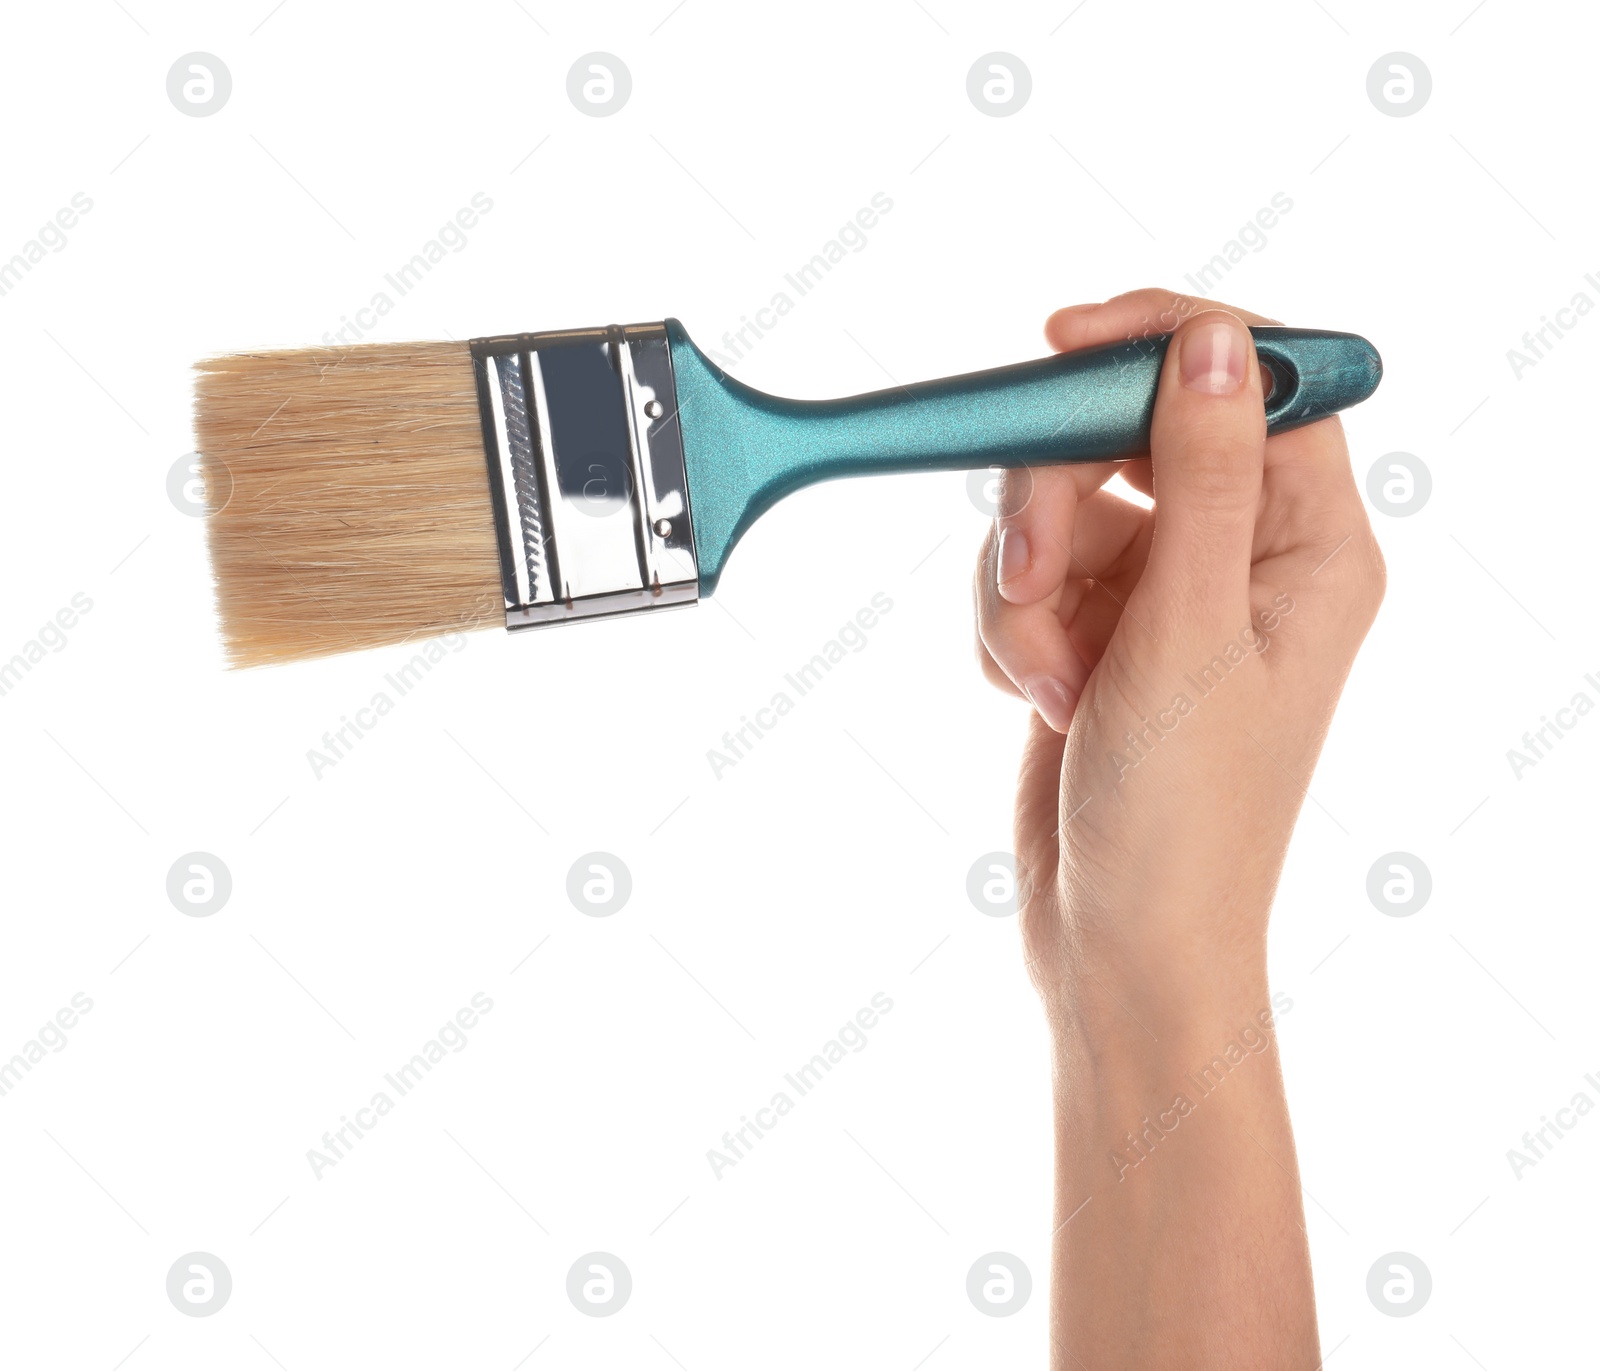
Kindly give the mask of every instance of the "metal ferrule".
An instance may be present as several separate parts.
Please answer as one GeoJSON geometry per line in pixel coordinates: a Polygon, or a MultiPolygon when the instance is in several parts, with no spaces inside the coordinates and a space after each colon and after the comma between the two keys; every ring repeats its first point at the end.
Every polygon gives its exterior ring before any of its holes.
{"type": "Polygon", "coordinates": [[[671,356],[665,324],[645,324],[471,339],[498,544],[507,628],[512,629],[694,603],[699,597],[699,581],[671,356]]]}

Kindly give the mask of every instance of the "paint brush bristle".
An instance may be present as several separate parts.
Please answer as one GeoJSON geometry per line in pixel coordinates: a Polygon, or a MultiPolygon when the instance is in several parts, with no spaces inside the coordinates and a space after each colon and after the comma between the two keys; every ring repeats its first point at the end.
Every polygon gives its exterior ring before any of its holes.
{"type": "Polygon", "coordinates": [[[413,343],[251,353],[212,358],[197,364],[196,434],[209,509],[208,530],[217,601],[228,658],[236,666],[274,663],[395,643],[447,631],[505,624],[493,513],[471,354],[466,343],[413,343]]]}

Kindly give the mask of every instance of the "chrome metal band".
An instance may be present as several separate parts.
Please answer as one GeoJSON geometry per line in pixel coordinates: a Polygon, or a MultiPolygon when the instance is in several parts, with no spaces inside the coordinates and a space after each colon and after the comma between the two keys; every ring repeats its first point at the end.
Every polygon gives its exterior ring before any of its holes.
{"type": "Polygon", "coordinates": [[[699,580],[670,353],[664,324],[647,324],[471,339],[498,544],[508,629],[692,603],[698,599],[699,580]]]}

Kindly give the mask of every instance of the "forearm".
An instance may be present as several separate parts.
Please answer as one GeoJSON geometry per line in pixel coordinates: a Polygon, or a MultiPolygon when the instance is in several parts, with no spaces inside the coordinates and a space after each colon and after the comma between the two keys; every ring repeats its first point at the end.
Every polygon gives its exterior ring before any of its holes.
{"type": "Polygon", "coordinates": [[[1052,1366],[1058,1371],[1103,1371],[1138,1366],[1142,1371],[1316,1367],[1319,1359],[1309,1258],[1298,1177],[1264,971],[1231,972],[1231,983],[1219,986],[1192,957],[1169,959],[1165,970],[1135,977],[1084,968],[1068,973],[1055,1015],[1056,1190],[1052,1306],[1052,1366]]]}
{"type": "Polygon", "coordinates": [[[1150,460],[1119,467],[1121,478],[1154,502],[1146,511],[1105,490],[1109,466],[1039,467],[1006,487],[973,583],[981,661],[989,678],[1035,705],[1018,783],[1015,848],[1023,951],[1054,1036],[1057,1182],[1053,1244],[1052,1362],[1057,1371],[1312,1370],[1319,1362],[1308,1244],[1265,969],[1266,921],[1289,839],[1346,674],[1383,597],[1384,568],[1337,419],[1266,436],[1261,372],[1248,326],[1269,321],[1192,297],[1148,290],[1055,313],[1046,329],[1055,347],[1070,351],[1172,328],[1150,426],[1150,460]]]}

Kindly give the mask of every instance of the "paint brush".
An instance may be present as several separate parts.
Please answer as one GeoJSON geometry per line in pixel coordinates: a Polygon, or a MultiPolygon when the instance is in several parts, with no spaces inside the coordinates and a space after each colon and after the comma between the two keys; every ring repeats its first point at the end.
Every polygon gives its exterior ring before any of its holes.
{"type": "MultiPolygon", "coordinates": [[[[840,476],[1132,459],[1145,453],[1167,334],[837,400],[799,401],[763,394],[725,374],[673,321],[493,337],[462,343],[380,344],[220,356],[198,364],[196,425],[219,610],[228,657],[235,666],[282,662],[495,624],[515,629],[687,605],[714,592],[733,546],[761,513],[797,487],[840,476]]],[[[1375,390],[1383,370],[1376,349],[1358,335],[1277,327],[1251,328],[1264,376],[1267,432],[1284,432],[1360,402],[1375,390]]]]}

